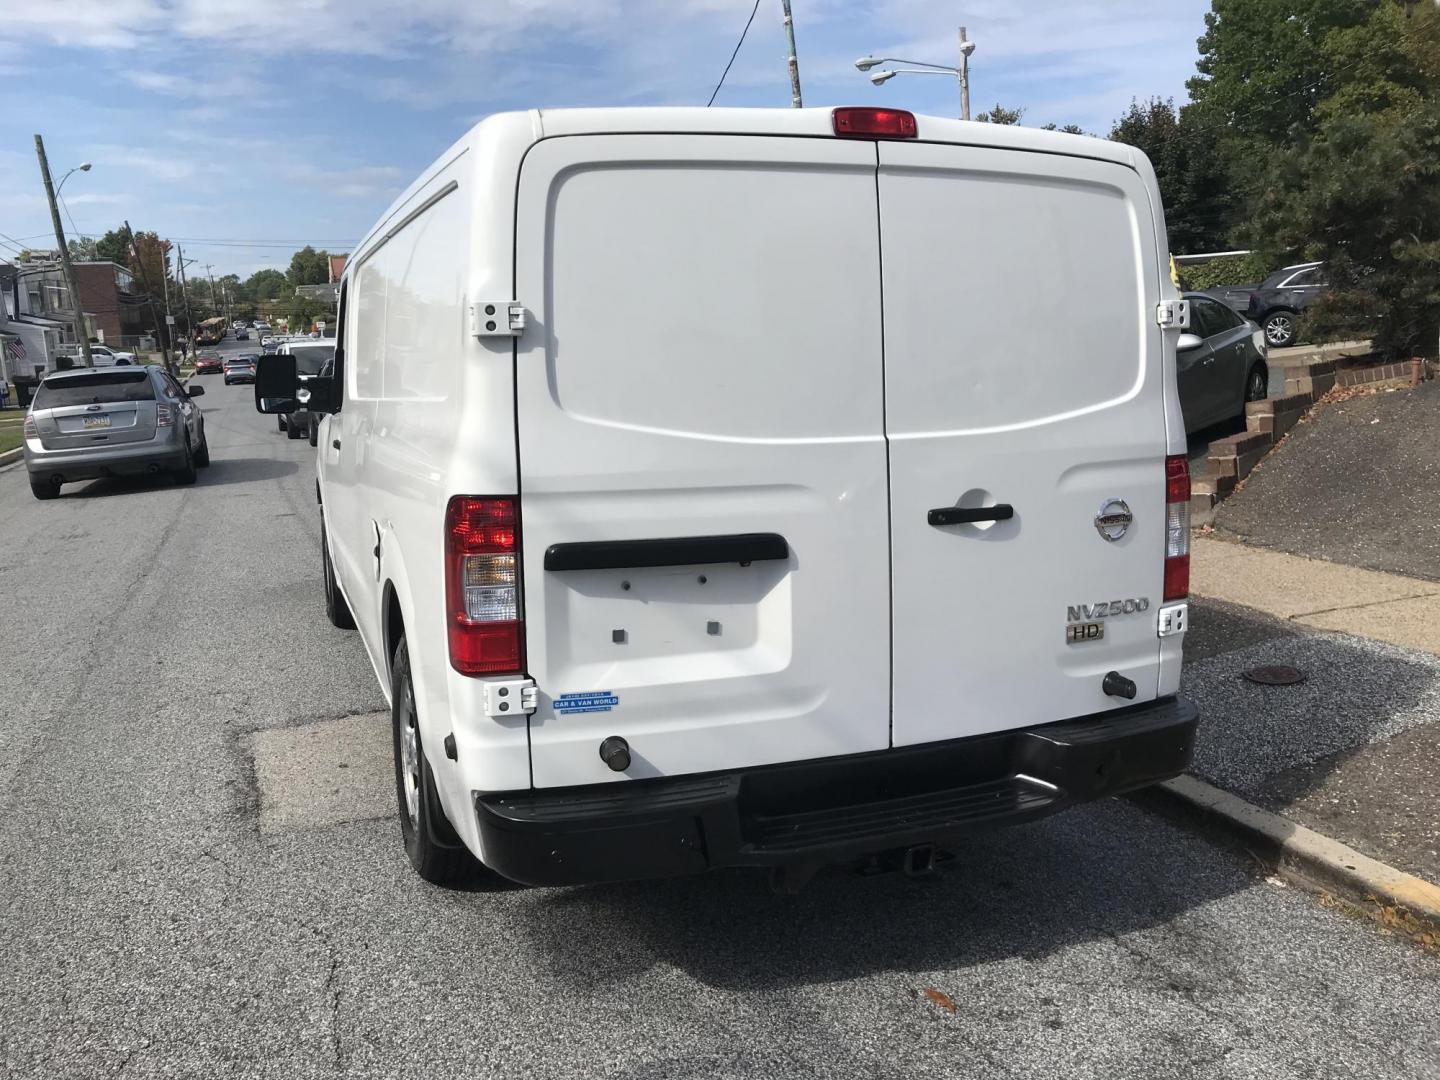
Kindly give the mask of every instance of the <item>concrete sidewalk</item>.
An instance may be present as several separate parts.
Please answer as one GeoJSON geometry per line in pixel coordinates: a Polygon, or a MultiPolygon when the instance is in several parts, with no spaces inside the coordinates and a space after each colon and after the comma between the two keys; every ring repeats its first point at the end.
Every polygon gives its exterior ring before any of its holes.
{"type": "Polygon", "coordinates": [[[1191,592],[1200,597],[1241,605],[1311,629],[1337,631],[1440,655],[1440,583],[1369,570],[1196,536],[1192,542],[1191,592]]]}
{"type": "Polygon", "coordinates": [[[1391,866],[1440,885],[1440,584],[1224,542],[1196,535],[1192,543],[1192,630],[1198,649],[1187,648],[1182,690],[1201,707],[1202,725],[1192,772],[1208,783],[1391,866]],[[1243,678],[1250,668],[1277,664],[1298,667],[1307,678],[1296,686],[1260,686],[1243,678]]]}

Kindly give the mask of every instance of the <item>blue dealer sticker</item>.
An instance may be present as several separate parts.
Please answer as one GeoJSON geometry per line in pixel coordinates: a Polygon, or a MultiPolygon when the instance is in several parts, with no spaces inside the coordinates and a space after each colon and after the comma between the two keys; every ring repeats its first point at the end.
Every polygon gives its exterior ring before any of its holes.
{"type": "Polygon", "coordinates": [[[605,712],[610,711],[619,703],[619,697],[608,690],[562,694],[554,700],[554,708],[557,714],[605,712]]]}

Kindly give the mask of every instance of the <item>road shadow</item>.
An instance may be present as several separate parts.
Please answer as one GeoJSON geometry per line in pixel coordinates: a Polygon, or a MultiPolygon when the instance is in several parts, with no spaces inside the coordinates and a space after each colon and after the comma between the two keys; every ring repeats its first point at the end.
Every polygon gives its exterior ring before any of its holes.
{"type": "Polygon", "coordinates": [[[208,484],[221,483],[238,483],[278,479],[292,475],[301,468],[297,461],[262,457],[258,458],[214,458],[210,466],[201,473],[202,481],[208,484]]]}
{"type": "MultiPolygon", "coordinates": [[[[213,460],[210,466],[199,470],[195,487],[200,488],[277,479],[292,475],[300,469],[298,462],[269,458],[232,458],[213,460]]],[[[168,488],[178,486],[171,475],[162,473],[136,476],[109,477],[65,486],[60,494],[62,499],[87,499],[102,498],[168,488]]]]}
{"type": "Polygon", "coordinates": [[[1194,840],[1125,802],[1110,800],[1025,826],[975,835],[954,846],[954,860],[932,878],[916,880],[893,873],[869,877],[839,867],[825,871],[796,896],[774,894],[761,871],[728,871],[681,879],[548,891],[516,923],[530,936],[533,954],[551,966],[556,977],[583,991],[631,980],[653,966],[674,966],[709,987],[767,992],[843,982],[879,973],[951,971],[1018,957],[1035,960],[1063,950],[1168,923],[1182,913],[1251,886],[1253,878],[1242,863],[1214,851],[1197,857],[1194,840]]]}

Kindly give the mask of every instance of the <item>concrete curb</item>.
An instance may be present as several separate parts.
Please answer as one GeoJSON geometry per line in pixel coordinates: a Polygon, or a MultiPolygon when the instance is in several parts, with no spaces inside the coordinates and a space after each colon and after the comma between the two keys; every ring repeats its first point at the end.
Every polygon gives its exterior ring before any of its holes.
{"type": "Polygon", "coordinates": [[[1169,818],[1209,828],[1263,862],[1276,875],[1314,894],[1338,896],[1368,917],[1432,950],[1440,946],[1440,886],[1403,872],[1194,777],[1187,774],[1135,794],[1137,802],[1169,818]]]}
{"type": "Polygon", "coordinates": [[[23,456],[23,448],[18,447],[14,449],[0,454],[0,468],[21,460],[23,456]]]}

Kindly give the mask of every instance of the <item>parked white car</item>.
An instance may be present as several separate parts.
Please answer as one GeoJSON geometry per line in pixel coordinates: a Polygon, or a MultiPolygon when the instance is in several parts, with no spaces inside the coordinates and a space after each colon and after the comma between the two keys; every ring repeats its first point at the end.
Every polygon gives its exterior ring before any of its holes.
{"type": "Polygon", "coordinates": [[[136,354],[132,352],[113,350],[104,345],[91,343],[90,350],[93,366],[133,365],[137,363],[136,354]]]}
{"type": "MultiPolygon", "coordinates": [[[[334,374],[305,381],[306,407],[322,414],[317,465],[326,609],[335,625],[356,625],[392,709],[398,810],[408,858],[425,879],[445,881],[478,862],[522,883],[577,883],[742,866],[783,868],[791,885],[818,865],[887,851],[917,870],[960,833],[1036,817],[1180,773],[1191,757],[1198,716],[1178,694],[1187,609],[1189,480],[1174,353],[1189,310],[1168,279],[1160,195],[1147,158],[1116,142],[875,109],[674,109],[514,112],[484,119],[410,186],[355,249],[342,278],[334,374]],[[1040,265],[1050,280],[1041,301],[1032,286],[1040,265]]],[[[265,356],[255,392],[261,412],[292,412],[303,390],[290,356],[265,356]]]]}

